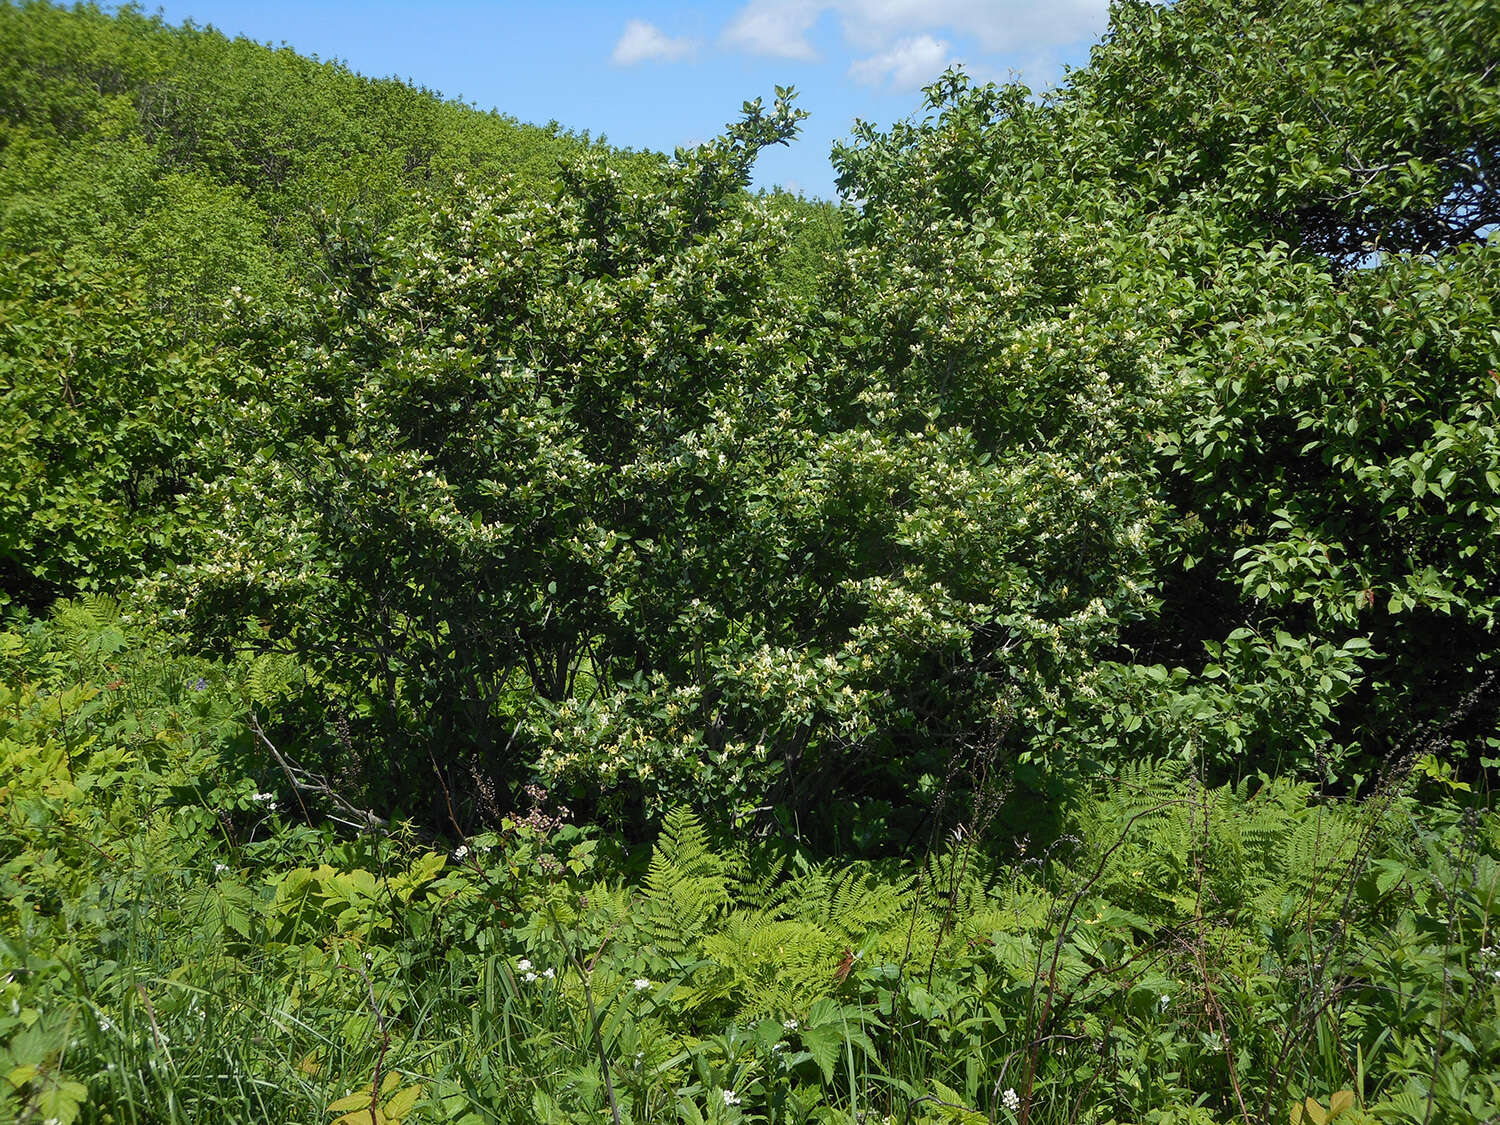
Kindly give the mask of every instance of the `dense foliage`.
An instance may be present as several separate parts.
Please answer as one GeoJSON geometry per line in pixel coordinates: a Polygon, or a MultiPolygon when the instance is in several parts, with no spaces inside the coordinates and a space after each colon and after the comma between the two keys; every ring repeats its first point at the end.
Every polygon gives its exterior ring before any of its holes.
{"type": "Polygon", "coordinates": [[[1063,838],[999,863],[968,833],[908,865],[823,862],[800,848],[717,841],[690,812],[670,813],[646,865],[624,881],[616,845],[541,803],[446,851],[405,831],[348,838],[305,822],[314,791],[290,789],[276,764],[258,761],[255,717],[291,688],[265,658],[218,663],[174,655],[171,639],[121,620],[112,602],[61,603],[49,620],[0,634],[0,794],[8,815],[0,847],[0,948],[6,959],[0,1027],[0,1120],[368,1120],[481,1122],[594,1120],[612,1103],[623,1120],[841,1122],[871,1113],[911,1121],[1283,1121],[1286,1104],[1342,1109],[1349,1122],[1487,1121],[1500,1091],[1500,956],[1493,947],[1500,864],[1500,820],[1472,805],[1435,758],[1361,803],[1318,799],[1312,785],[1283,779],[1205,788],[1179,765],[1139,765],[1075,798],[1063,838]]]}
{"type": "Polygon", "coordinates": [[[632,153],[138,11],[0,3],[0,961],[0,1121],[414,1121],[959,1122],[1490,1122],[1500,1097],[1500,831],[1487,790],[1500,759],[1500,259],[1496,255],[1500,8],[1489,0],[1181,0],[1169,6],[1124,0],[1090,63],[1050,95],[944,75],[911,121],[858,128],[833,154],[847,205],[747,191],[756,154],[797,134],[793,92],[749,103],[718,139],[669,157],[632,153]]]}
{"type": "MultiPolygon", "coordinates": [[[[338,66],[194,27],[170,28],[130,7],[118,12],[0,4],[0,361],[7,390],[0,415],[7,489],[0,499],[0,598],[37,606],[64,591],[115,586],[128,575],[147,575],[179,555],[180,505],[197,484],[226,470],[221,401],[254,396],[259,388],[236,383],[252,374],[222,357],[236,342],[224,305],[240,301],[266,316],[295,299],[299,278],[321,274],[328,227],[355,213],[381,228],[410,212],[420,189],[449,190],[458,174],[491,181],[509,177],[521,190],[545,196],[564,161],[599,146],[584,138],[476,111],[396,81],[363,79],[338,66]]],[[[612,157],[632,175],[656,158],[622,153],[612,157]]]]}
{"type": "MultiPolygon", "coordinates": [[[[881,134],[866,127],[840,155],[845,190],[866,200],[855,234],[866,251],[856,277],[876,287],[854,311],[882,310],[875,348],[860,364],[891,373],[1001,443],[1053,441],[1070,416],[1059,408],[1093,380],[1130,440],[1109,440],[1164,509],[1150,527],[1153,612],[1124,631],[1117,660],[1095,670],[1099,682],[1065,700],[1084,745],[1203,757],[1234,772],[1249,762],[1335,776],[1367,772],[1417,725],[1446,721],[1494,666],[1500,467],[1497,456],[1496,256],[1483,237],[1498,215],[1486,180],[1500,147],[1500,97],[1481,46],[1500,36],[1500,12],[1486,3],[1120,6],[1111,37],[1057,99],[1035,103],[1020,89],[972,89],[958,76],[931,91],[931,118],[881,134]]],[[[1494,735],[1491,701],[1475,709],[1459,736],[1473,755],[1494,735]]]]}

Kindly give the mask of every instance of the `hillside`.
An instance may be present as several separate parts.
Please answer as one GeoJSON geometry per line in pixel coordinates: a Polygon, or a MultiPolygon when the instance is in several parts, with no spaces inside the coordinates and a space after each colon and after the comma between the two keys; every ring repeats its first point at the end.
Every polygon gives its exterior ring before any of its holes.
{"type": "MultiPolygon", "coordinates": [[[[94,233],[101,223],[114,235],[176,221],[176,233],[201,230],[193,220],[210,220],[224,231],[223,262],[276,250],[303,264],[316,241],[316,218],[359,210],[382,226],[408,210],[415,190],[463,175],[488,184],[512,175],[530,191],[544,195],[556,184],[559,165],[596,146],[588,137],[523,124],[502,114],[480,112],[393,79],[366,79],[336,62],[322,62],[192,25],[172,27],[129,6],[112,16],[90,5],[71,8],[33,2],[0,6],[0,145],[6,150],[6,246],[22,253],[84,238],[93,253],[127,239],[94,233]],[[67,208],[74,198],[89,207],[67,208]]],[[[145,268],[172,254],[175,243],[164,229],[160,244],[135,244],[126,260],[145,268]]],[[[199,276],[206,301],[240,278],[199,276]]],[[[650,163],[655,157],[616,154],[622,165],[650,163]]]]}

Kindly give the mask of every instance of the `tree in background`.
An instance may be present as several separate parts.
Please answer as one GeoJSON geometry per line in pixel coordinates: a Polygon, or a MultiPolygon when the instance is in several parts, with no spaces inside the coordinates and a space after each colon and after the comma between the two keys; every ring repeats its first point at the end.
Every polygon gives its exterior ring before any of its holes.
{"type": "MultiPolygon", "coordinates": [[[[257,347],[244,328],[279,317],[303,278],[321,269],[320,230],[355,213],[381,230],[409,212],[421,188],[442,195],[461,171],[487,182],[512,176],[511,191],[541,197],[551,192],[561,162],[596,146],[580,137],[476,111],[400,82],[360,78],[344,68],[190,25],[175,28],[128,6],[111,15],[93,7],[0,3],[0,431],[5,454],[0,502],[0,602],[38,609],[71,592],[115,588],[182,558],[181,528],[200,485],[239,467],[225,461],[225,407],[261,392],[240,349],[257,347]]],[[[615,154],[627,177],[656,162],[654,155],[615,154]]]]}

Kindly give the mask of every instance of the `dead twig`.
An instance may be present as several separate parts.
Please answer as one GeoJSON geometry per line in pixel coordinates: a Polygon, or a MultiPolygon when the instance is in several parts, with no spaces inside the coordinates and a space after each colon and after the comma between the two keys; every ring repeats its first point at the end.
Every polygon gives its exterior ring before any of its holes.
{"type": "Polygon", "coordinates": [[[371,1085],[371,1098],[369,1110],[372,1125],[379,1125],[382,1118],[379,1112],[378,1101],[382,1087],[384,1066],[390,1043],[390,1034],[385,1022],[382,1009],[377,999],[372,979],[367,970],[367,966],[372,964],[372,958],[366,953],[366,966],[361,965],[356,961],[352,967],[366,985],[368,996],[368,1002],[380,1036],[380,1044],[371,1085]]]}
{"type": "Polygon", "coordinates": [[[345,816],[329,815],[329,819],[360,831],[384,833],[389,827],[388,821],[372,811],[359,808],[348,801],[334,789],[326,776],[306,769],[284,755],[268,738],[252,710],[248,717],[249,728],[266,749],[283,772],[292,788],[306,821],[311,824],[313,820],[301,794],[312,793],[321,796],[337,807],[345,816]]]}

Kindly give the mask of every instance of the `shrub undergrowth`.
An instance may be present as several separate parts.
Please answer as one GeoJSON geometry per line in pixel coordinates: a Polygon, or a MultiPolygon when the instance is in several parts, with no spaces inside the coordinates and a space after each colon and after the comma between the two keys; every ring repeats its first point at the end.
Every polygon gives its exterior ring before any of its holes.
{"type": "Polygon", "coordinates": [[[1267,778],[1207,787],[1183,764],[1138,765],[1075,795],[1061,835],[1002,858],[958,826],[916,863],[830,863],[768,840],[717,839],[688,811],[669,814],[644,867],[545,804],[451,847],[403,825],[352,836],[322,818],[324,798],[281,777],[246,774],[248,667],[185,659],[98,598],[0,638],[6,685],[0,695],[0,886],[4,950],[4,1120],[145,1122],[210,1120],[379,1121],[664,1121],[1270,1121],[1297,1107],[1351,1121],[1486,1121],[1500,1096],[1500,953],[1492,933],[1500,882],[1500,823],[1428,760],[1360,798],[1323,798],[1310,784],[1267,778]]]}

